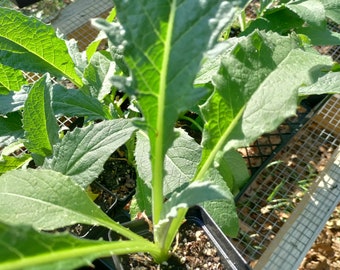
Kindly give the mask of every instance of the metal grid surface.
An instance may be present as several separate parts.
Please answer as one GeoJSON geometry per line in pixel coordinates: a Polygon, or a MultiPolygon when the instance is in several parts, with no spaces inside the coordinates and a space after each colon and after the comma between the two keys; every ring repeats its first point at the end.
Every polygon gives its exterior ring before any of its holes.
{"type": "Polygon", "coordinates": [[[73,38],[78,41],[78,46],[81,51],[85,50],[88,45],[95,39],[99,31],[91,25],[90,19],[99,17],[104,18],[108,15],[113,6],[112,0],[102,0],[98,1],[88,0],[78,0],[68,6],[64,9],[56,19],[52,21],[52,25],[62,33],[69,39],[73,38]]]}
{"type": "Polygon", "coordinates": [[[289,219],[281,229],[280,233],[267,249],[268,252],[262,256],[263,260],[260,260],[255,268],[261,270],[264,269],[271,270],[276,269],[285,270],[297,269],[306,254],[321,231],[324,225],[340,200],[340,153],[338,148],[336,152],[330,161],[326,170],[315,182],[289,219]]]}
{"type": "MultiPolygon", "coordinates": [[[[281,150],[267,167],[259,173],[254,181],[239,199],[237,203],[241,226],[239,237],[233,240],[236,247],[240,252],[244,258],[254,266],[290,216],[300,201],[312,182],[316,179],[318,173],[324,169],[333,153],[339,145],[340,137],[338,130],[340,123],[340,96],[333,96],[328,101],[320,110],[294,137],[291,142],[281,150]]],[[[326,216],[321,211],[322,217],[326,216]]],[[[322,228],[323,224],[317,224],[322,228]]]]}

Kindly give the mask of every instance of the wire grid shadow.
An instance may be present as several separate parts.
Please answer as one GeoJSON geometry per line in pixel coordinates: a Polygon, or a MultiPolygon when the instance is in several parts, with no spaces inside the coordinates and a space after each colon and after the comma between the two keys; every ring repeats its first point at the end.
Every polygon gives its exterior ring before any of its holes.
{"type": "MultiPolygon", "coordinates": [[[[240,232],[238,237],[232,241],[235,246],[250,265],[254,267],[289,218],[312,184],[316,179],[318,174],[323,171],[333,154],[339,146],[340,136],[338,130],[340,122],[340,96],[332,96],[307,124],[295,135],[291,142],[282,149],[278,153],[269,165],[263,170],[259,174],[254,181],[238,200],[237,207],[240,220],[240,232]]],[[[324,223],[318,222],[318,228],[323,229],[324,223]]],[[[293,239],[297,245],[301,245],[298,239],[293,239]]],[[[324,215],[324,213],[320,212],[317,214],[324,215]]]]}

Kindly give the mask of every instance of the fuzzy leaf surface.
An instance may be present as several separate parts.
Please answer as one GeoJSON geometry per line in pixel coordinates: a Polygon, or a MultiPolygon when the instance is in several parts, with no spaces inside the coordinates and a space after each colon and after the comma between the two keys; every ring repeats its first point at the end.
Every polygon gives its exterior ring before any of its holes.
{"type": "Polygon", "coordinates": [[[0,25],[2,26],[0,30],[0,56],[2,64],[10,66],[16,69],[44,74],[48,72],[58,77],[67,77],[78,86],[82,86],[82,81],[75,71],[73,62],[68,53],[67,47],[64,41],[56,36],[54,28],[41,22],[33,17],[28,17],[17,11],[0,7],[0,25]]]}
{"type": "Polygon", "coordinates": [[[89,88],[90,95],[98,99],[98,100],[102,100],[106,95],[110,93],[112,85],[110,78],[113,76],[116,69],[115,61],[112,61],[111,56],[108,52],[96,52],[92,57],[90,62],[88,66],[84,69],[84,78],[86,81],[89,88]]]}
{"type": "Polygon", "coordinates": [[[56,145],[53,150],[53,156],[45,161],[44,166],[45,168],[49,168],[62,173],[71,177],[73,181],[85,188],[88,185],[102,172],[104,163],[114,151],[128,140],[137,129],[133,124],[131,119],[118,119],[114,120],[108,120],[82,128],[76,128],[74,131],[67,133],[61,142],[56,145]]]}
{"type": "Polygon", "coordinates": [[[322,27],[326,25],[326,14],[324,5],[322,4],[320,0],[298,0],[296,1],[291,1],[286,4],[286,7],[293,11],[294,12],[299,15],[300,19],[301,18],[309,24],[316,27],[322,27]]]}
{"type": "Polygon", "coordinates": [[[51,155],[53,146],[58,140],[58,132],[59,128],[51,106],[50,89],[51,85],[48,76],[44,76],[34,84],[31,89],[25,102],[23,113],[23,125],[27,141],[25,145],[30,152],[45,157],[51,155]]]}
{"type": "Polygon", "coordinates": [[[76,184],[68,177],[52,170],[34,169],[16,170],[10,171],[0,176],[0,220],[13,224],[30,224],[38,229],[51,230],[78,223],[91,224],[99,224],[102,220],[107,221],[111,220],[92,201],[80,186],[76,184]]]}
{"type": "Polygon", "coordinates": [[[325,9],[326,15],[329,18],[338,24],[340,24],[340,2],[336,0],[320,0],[323,4],[325,9]]]}
{"type": "MultiPolygon", "coordinates": [[[[183,185],[189,183],[192,178],[194,177],[197,165],[200,159],[202,149],[183,129],[176,129],[178,135],[173,144],[168,150],[165,157],[165,167],[166,173],[164,180],[163,192],[166,197],[177,189],[178,189],[183,185]]],[[[150,144],[147,136],[144,132],[140,131],[136,133],[137,140],[135,152],[135,159],[139,175],[144,181],[149,188],[151,188],[151,178],[152,180],[151,163],[149,158],[150,144]]]]}
{"type": "Polygon", "coordinates": [[[221,158],[225,152],[232,148],[236,148],[249,144],[262,134],[273,130],[286,118],[295,114],[297,99],[297,89],[301,86],[311,84],[321,77],[323,68],[332,64],[331,58],[298,49],[298,41],[291,37],[282,37],[274,33],[267,34],[256,31],[245,40],[241,41],[223,60],[218,75],[214,77],[215,91],[208,101],[202,108],[206,123],[203,135],[203,155],[200,170],[196,177],[201,178],[204,171],[214,163],[215,157],[221,158]]]}
{"type": "Polygon", "coordinates": [[[318,81],[311,85],[299,88],[299,95],[304,96],[312,95],[331,94],[340,94],[340,72],[329,72],[324,76],[318,79],[318,81]]]}
{"type": "Polygon", "coordinates": [[[23,76],[22,72],[19,70],[14,69],[11,67],[3,65],[0,62],[0,84],[4,87],[9,91],[17,91],[21,89],[22,85],[27,84],[26,80],[23,76]]]}
{"type": "Polygon", "coordinates": [[[108,109],[94,97],[86,95],[81,91],[72,89],[67,89],[57,84],[52,91],[52,105],[55,115],[74,116],[82,117],[80,116],[88,117],[88,119],[92,119],[96,120],[101,119],[110,119],[111,117],[108,109]]]}

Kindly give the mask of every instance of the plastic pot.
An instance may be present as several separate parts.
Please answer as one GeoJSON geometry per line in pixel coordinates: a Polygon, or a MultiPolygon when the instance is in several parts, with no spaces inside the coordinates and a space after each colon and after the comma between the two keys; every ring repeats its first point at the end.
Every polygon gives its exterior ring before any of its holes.
{"type": "Polygon", "coordinates": [[[40,1],[41,0],[11,0],[11,2],[12,2],[20,8],[22,8],[30,5],[40,1]]]}

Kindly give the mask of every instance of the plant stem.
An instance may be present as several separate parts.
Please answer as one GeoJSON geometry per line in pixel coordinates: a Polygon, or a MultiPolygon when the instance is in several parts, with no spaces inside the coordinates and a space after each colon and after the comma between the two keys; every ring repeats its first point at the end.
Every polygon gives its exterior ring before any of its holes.
{"type": "MultiPolygon", "coordinates": [[[[104,242],[98,242],[98,245],[82,246],[59,251],[49,251],[44,254],[39,254],[39,256],[24,257],[15,261],[9,261],[8,263],[0,262],[0,266],[2,270],[17,269],[22,269],[32,267],[36,267],[46,265],[57,262],[65,261],[68,259],[72,259],[76,257],[81,258],[95,254],[99,257],[102,256],[102,257],[114,255],[121,255],[130,253],[143,252],[150,253],[155,259],[160,257],[159,249],[151,242],[147,240],[143,239],[143,242],[139,241],[119,241],[102,243],[104,242]]],[[[88,239],[83,241],[89,241],[88,239]]]]}
{"type": "MultiPolygon", "coordinates": [[[[160,76],[160,81],[158,98],[157,127],[155,138],[155,149],[152,150],[154,153],[152,165],[152,205],[153,223],[158,225],[160,218],[163,202],[163,183],[164,171],[165,143],[165,139],[169,134],[164,134],[165,118],[165,111],[166,113],[165,105],[166,101],[167,81],[167,72],[170,59],[171,44],[172,38],[173,27],[175,18],[176,4],[176,0],[171,3],[169,19],[167,30],[167,35],[164,46],[162,69],[160,76]]],[[[157,242],[158,235],[155,235],[155,241],[157,242]]]]}
{"type": "Polygon", "coordinates": [[[201,132],[203,132],[203,128],[194,120],[191,118],[184,115],[180,117],[181,120],[185,120],[191,123],[201,132]]]}

